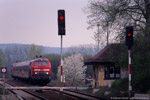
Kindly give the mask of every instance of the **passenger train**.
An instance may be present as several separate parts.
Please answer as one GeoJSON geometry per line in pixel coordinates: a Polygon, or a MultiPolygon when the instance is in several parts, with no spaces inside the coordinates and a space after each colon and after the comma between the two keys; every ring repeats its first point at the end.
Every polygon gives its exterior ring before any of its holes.
{"type": "Polygon", "coordinates": [[[42,84],[46,84],[50,82],[51,80],[51,65],[50,61],[46,58],[37,58],[32,60],[21,62],[19,62],[12,64],[11,71],[11,76],[15,79],[22,79],[31,80],[29,81],[34,82],[42,84]]]}

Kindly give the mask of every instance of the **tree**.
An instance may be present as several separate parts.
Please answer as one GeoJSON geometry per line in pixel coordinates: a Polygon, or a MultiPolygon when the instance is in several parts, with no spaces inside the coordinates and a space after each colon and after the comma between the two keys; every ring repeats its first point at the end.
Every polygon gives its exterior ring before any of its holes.
{"type": "Polygon", "coordinates": [[[3,66],[4,68],[5,62],[5,55],[2,50],[1,48],[0,50],[0,66],[3,66]]]}
{"type": "Polygon", "coordinates": [[[96,54],[96,50],[95,45],[89,44],[84,44],[86,45],[73,46],[69,47],[68,50],[65,55],[79,54],[79,53],[84,56],[85,55],[92,55],[96,54]]]}
{"type": "MultiPolygon", "coordinates": [[[[6,65],[8,68],[8,72],[11,72],[10,71],[11,67],[13,63],[23,61],[28,60],[28,55],[27,57],[28,51],[29,51],[28,46],[13,46],[11,47],[7,47],[4,52],[5,54],[6,61],[6,65]]],[[[9,74],[11,73],[9,73],[7,73],[9,74]]]]}
{"type": "Polygon", "coordinates": [[[90,28],[94,27],[98,23],[99,23],[103,30],[107,31],[107,29],[110,30],[110,36],[114,35],[114,33],[116,34],[115,38],[120,41],[123,39],[125,35],[124,32],[125,27],[129,25],[133,25],[134,26],[134,30],[136,30],[136,34],[141,34],[145,37],[146,41],[149,41],[150,39],[150,34],[149,36],[150,28],[150,1],[148,0],[100,0],[91,0],[89,5],[87,9],[86,8],[86,12],[88,15],[89,20],[88,23],[90,28]],[[111,31],[112,30],[114,31],[111,31]]]}
{"type": "MultiPolygon", "coordinates": [[[[80,55],[82,54],[77,54],[75,55],[69,56],[65,58],[64,57],[63,64],[63,74],[65,75],[66,79],[66,81],[70,82],[71,84],[76,83],[79,81],[83,80],[84,78],[85,80],[85,76],[86,66],[82,66],[84,65],[83,60],[84,60],[82,56],[80,55]]],[[[60,68],[59,66],[58,73],[58,78],[60,78],[60,68]]]]}
{"type": "MultiPolygon", "coordinates": [[[[148,92],[150,89],[150,85],[148,84],[150,79],[149,77],[150,69],[150,60],[149,62],[150,56],[150,44],[149,46],[150,40],[150,0],[91,0],[89,5],[87,9],[86,10],[88,15],[89,21],[88,21],[90,29],[91,28],[98,23],[100,23],[101,28],[105,31],[108,27],[109,31],[111,28],[110,35],[108,36],[112,36],[115,33],[116,42],[125,43],[125,27],[131,25],[129,26],[134,26],[134,44],[131,51],[132,63],[132,80],[133,90],[135,91],[144,92],[148,92]]],[[[127,49],[128,48],[124,47],[123,51],[116,60],[122,65],[120,66],[128,66],[127,63],[127,49]]]]}
{"type": "Polygon", "coordinates": [[[13,63],[23,61],[28,60],[28,56],[27,55],[29,50],[27,46],[16,46],[12,47],[9,47],[5,49],[5,53],[7,61],[7,66],[9,66],[13,63]]]}
{"type": "Polygon", "coordinates": [[[101,51],[100,50],[100,45],[102,47],[106,45],[107,44],[108,46],[109,40],[108,42],[109,38],[109,33],[111,32],[107,31],[108,34],[105,34],[105,31],[101,28],[99,24],[97,24],[98,29],[97,29],[95,33],[94,31],[94,36],[92,37],[95,41],[97,45],[97,52],[101,51]],[[107,35],[107,36],[106,37],[106,35],[107,35]]]}
{"type": "Polygon", "coordinates": [[[43,56],[48,59],[49,59],[49,60],[51,63],[52,73],[52,77],[51,75],[52,79],[56,79],[57,77],[57,68],[60,64],[60,55],[56,54],[47,54],[43,56]]]}
{"type": "Polygon", "coordinates": [[[32,59],[36,57],[36,56],[40,56],[42,54],[42,50],[43,50],[42,46],[37,46],[33,44],[32,44],[29,51],[28,56],[31,60],[32,59]]]}

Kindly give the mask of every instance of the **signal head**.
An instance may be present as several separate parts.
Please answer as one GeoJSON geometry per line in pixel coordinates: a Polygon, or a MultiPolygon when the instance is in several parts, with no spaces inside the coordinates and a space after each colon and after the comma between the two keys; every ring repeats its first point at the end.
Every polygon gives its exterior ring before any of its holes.
{"type": "Polygon", "coordinates": [[[64,20],[64,17],[62,16],[60,16],[60,20],[64,20]]]}
{"type": "Polygon", "coordinates": [[[131,35],[131,33],[128,33],[128,37],[132,36],[131,35]]]}
{"type": "Polygon", "coordinates": [[[131,47],[133,44],[133,26],[127,26],[126,29],[126,45],[127,45],[130,50],[131,48],[131,47]]]}
{"type": "Polygon", "coordinates": [[[58,10],[58,35],[65,35],[65,10],[58,10]]]}

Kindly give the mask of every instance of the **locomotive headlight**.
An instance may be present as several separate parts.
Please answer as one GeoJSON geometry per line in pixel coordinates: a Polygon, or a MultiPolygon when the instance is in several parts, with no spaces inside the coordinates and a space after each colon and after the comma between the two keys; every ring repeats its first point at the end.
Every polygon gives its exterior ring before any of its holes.
{"type": "Polygon", "coordinates": [[[34,71],[40,71],[40,69],[34,69],[34,71]]]}
{"type": "Polygon", "coordinates": [[[45,73],[48,75],[48,72],[45,73]]]}
{"type": "Polygon", "coordinates": [[[50,69],[43,69],[43,71],[50,71],[50,69]]]}
{"type": "Polygon", "coordinates": [[[37,74],[37,72],[34,73],[37,74]]]}

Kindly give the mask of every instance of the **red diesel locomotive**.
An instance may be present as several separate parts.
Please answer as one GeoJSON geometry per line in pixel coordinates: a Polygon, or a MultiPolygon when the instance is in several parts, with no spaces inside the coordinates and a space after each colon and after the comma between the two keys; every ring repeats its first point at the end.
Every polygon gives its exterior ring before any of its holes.
{"type": "Polygon", "coordinates": [[[33,82],[45,84],[49,83],[51,79],[51,65],[50,61],[46,58],[36,58],[38,59],[34,59],[29,61],[19,62],[12,64],[11,72],[11,76],[15,79],[25,79],[29,80],[33,82]]]}

